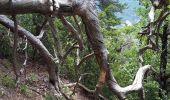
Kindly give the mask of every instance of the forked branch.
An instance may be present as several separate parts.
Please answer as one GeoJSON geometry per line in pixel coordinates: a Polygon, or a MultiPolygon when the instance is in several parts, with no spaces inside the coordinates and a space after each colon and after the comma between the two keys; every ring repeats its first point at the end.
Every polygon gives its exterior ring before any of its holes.
{"type": "Polygon", "coordinates": [[[143,100],[144,96],[144,95],[141,90],[143,90],[143,82],[142,84],[145,74],[147,74],[147,72],[151,69],[151,65],[146,65],[144,66],[139,68],[139,69],[136,74],[135,78],[132,84],[128,86],[124,87],[119,86],[117,82],[111,74],[111,73],[110,71],[108,76],[107,74],[107,80],[106,80],[108,85],[112,92],[113,91],[116,95],[117,93],[117,95],[120,100],[124,100],[125,99],[127,94],[133,92],[137,91],[138,92],[141,94],[142,94],[140,98],[142,99],[140,100],[143,100]]]}

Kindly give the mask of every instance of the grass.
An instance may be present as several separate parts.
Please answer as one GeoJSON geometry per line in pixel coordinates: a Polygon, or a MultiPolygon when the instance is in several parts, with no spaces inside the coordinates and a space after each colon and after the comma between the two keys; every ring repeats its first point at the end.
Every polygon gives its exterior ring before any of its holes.
{"type": "Polygon", "coordinates": [[[10,88],[14,88],[15,87],[15,83],[14,79],[11,78],[13,77],[1,75],[0,78],[1,84],[6,87],[10,88]]]}
{"type": "Polygon", "coordinates": [[[44,100],[53,100],[53,96],[49,95],[51,94],[46,94],[48,95],[45,95],[44,100]]]}
{"type": "Polygon", "coordinates": [[[38,77],[35,73],[31,73],[29,78],[28,81],[29,84],[33,84],[34,82],[38,81],[38,77]]]}
{"type": "Polygon", "coordinates": [[[21,85],[20,89],[21,93],[28,97],[32,97],[32,91],[30,90],[29,89],[27,85],[21,85]]]}

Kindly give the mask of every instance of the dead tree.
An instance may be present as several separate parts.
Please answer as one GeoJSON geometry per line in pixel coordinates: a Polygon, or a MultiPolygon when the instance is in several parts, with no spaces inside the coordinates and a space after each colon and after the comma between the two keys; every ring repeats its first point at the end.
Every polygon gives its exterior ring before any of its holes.
{"type": "MultiPolygon", "coordinates": [[[[134,91],[139,92],[141,100],[142,99],[144,99],[144,95],[142,81],[146,73],[151,67],[152,66],[148,65],[140,67],[136,75],[134,82],[130,85],[126,87],[123,87],[119,86],[112,74],[112,70],[109,68],[108,57],[108,52],[104,44],[103,36],[101,32],[100,33],[100,28],[99,21],[97,16],[96,9],[94,2],[94,0],[21,0],[1,0],[0,3],[0,13],[9,15],[12,13],[18,14],[31,13],[39,13],[48,16],[52,15],[55,16],[73,16],[77,15],[80,16],[85,26],[85,29],[88,39],[90,42],[100,68],[99,78],[94,93],[95,97],[97,98],[104,83],[105,84],[106,83],[112,92],[116,94],[118,98],[122,100],[126,98],[126,94],[130,93],[134,91]]],[[[33,35],[29,32],[21,27],[18,27],[18,32],[21,36],[24,35],[27,37],[28,41],[38,49],[44,58],[48,65],[49,69],[49,75],[50,81],[57,89],[57,79],[56,75],[55,70],[56,65],[54,61],[54,58],[45,47],[40,40],[33,35]]],[[[6,27],[11,29],[11,31],[14,31],[14,27],[13,22],[5,16],[1,15],[3,16],[0,16],[0,23],[6,27]]],[[[108,0],[102,0],[106,2],[108,0]]]]}
{"type": "Polygon", "coordinates": [[[163,96],[163,89],[166,93],[164,94],[167,94],[167,88],[168,86],[167,81],[169,78],[169,73],[168,75],[166,71],[168,60],[168,44],[169,26],[169,22],[166,21],[167,17],[170,15],[170,11],[168,7],[168,6],[170,3],[170,1],[164,0],[150,0],[152,4],[152,7],[149,13],[149,17],[150,21],[148,25],[145,28],[144,26],[144,30],[141,34],[140,32],[141,35],[146,35],[149,41],[146,47],[145,47],[141,49],[140,50],[139,56],[140,54],[139,60],[141,63],[141,65],[144,64],[143,56],[144,52],[148,49],[151,49],[160,53],[160,71],[159,73],[155,72],[152,73],[154,73],[153,76],[156,82],[157,81],[159,84],[159,95],[161,99],[163,96]],[[161,11],[157,19],[155,21],[154,16],[155,12],[157,9],[161,10],[161,11]],[[160,31],[162,28],[163,32],[160,31]]]}

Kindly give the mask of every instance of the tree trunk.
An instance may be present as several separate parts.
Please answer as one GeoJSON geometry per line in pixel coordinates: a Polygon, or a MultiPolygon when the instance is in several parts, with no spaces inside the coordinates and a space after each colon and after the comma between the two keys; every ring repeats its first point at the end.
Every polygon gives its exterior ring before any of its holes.
{"type": "MultiPolygon", "coordinates": [[[[18,27],[18,34],[21,36],[26,36],[29,42],[38,49],[44,58],[48,65],[49,69],[49,74],[50,82],[53,84],[55,84],[56,78],[55,71],[55,67],[56,67],[53,60],[55,59],[53,57],[46,48],[39,39],[38,39],[32,34],[23,28],[19,26],[18,27]]],[[[13,33],[14,31],[14,25],[13,21],[9,19],[5,16],[4,15],[0,15],[0,23],[6,27],[7,28],[9,28],[13,33]]]]}
{"type": "Polygon", "coordinates": [[[109,67],[108,69],[108,64],[107,57],[108,53],[106,47],[104,45],[104,41],[102,33],[100,32],[99,23],[99,22],[96,11],[94,10],[96,9],[94,4],[93,4],[92,0],[88,0],[90,1],[84,1],[86,5],[87,6],[81,6],[77,7],[76,12],[80,12],[78,14],[81,16],[83,21],[85,25],[85,28],[88,39],[90,42],[92,46],[94,52],[96,56],[97,61],[100,67],[100,72],[98,82],[96,86],[95,95],[96,98],[100,92],[102,86],[105,82],[106,78],[106,72],[107,74],[109,67]]]}
{"type": "MultiPolygon", "coordinates": [[[[119,98],[120,99],[125,99],[125,95],[133,91],[140,91],[142,95],[141,100],[144,96],[142,90],[143,90],[142,81],[144,77],[144,74],[152,67],[149,65],[147,65],[140,68],[137,73],[134,81],[133,84],[126,87],[120,87],[113,76],[112,75],[112,71],[109,67],[108,60],[108,52],[104,44],[103,36],[100,30],[99,22],[96,11],[97,10],[94,4],[94,0],[55,0],[59,5],[59,9],[54,9],[58,6],[53,6],[57,4],[53,2],[52,1],[52,6],[50,2],[48,2],[49,0],[19,0],[15,0],[15,3],[10,3],[14,6],[10,6],[9,1],[10,0],[1,0],[0,3],[0,12],[3,14],[10,14],[14,13],[18,14],[27,13],[39,13],[43,14],[64,15],[79,15],[82,19],[83,23],[85,24],[85,28],[88,39],[90,41],[98,63],[100,67],[100,70],[98,82],[96,86],[95,96],[97,97],[101,89],[102,86],[106,81],[108,86],[119,98]]],[[[41,42],[41,41],[34,36],[23,28],[19,27],[18,32],[23,35],[27,36],[28,40],[40,51],[47,62],[49,67],[50,80],[54,85],[56,80],[55,70],[55,66],[52,55],[51,55],[41,42]]],[[[14,25],[13,27],[13,22],[12,22],[4,16],[0,16],[0,23],[13,31],[14,25]]]]}
{"type": "Polygon", "coordinates": [[[17,58],[17,53],[18,39],[18,22],[16,18],[16,15],[13,15],[14,27],[14,42],[13,46],[12,59],[12,64],[14,72],[16,76],[16,81],[18,85],[19,79],[19,75],[17,66],[18,64],[17,65],[17,60],[18,56],[17,58]]]}
{"type": "MultiPolygon", "coordinates": [[[[159,80],[160,89],[161,89],[165,90],[167,93],[167,85],[166,80],[167,82],[166,73],[167,60],[168,52],[168,25],[164,25],[163,30],[163,34],[161,38],[162,42],[162,52],[160,58],[160,82],[159,80]]],[[[162,99],[163,96],[161,95],[163,95],[161,90],[160,91],[159,95],[162,99]]]]}

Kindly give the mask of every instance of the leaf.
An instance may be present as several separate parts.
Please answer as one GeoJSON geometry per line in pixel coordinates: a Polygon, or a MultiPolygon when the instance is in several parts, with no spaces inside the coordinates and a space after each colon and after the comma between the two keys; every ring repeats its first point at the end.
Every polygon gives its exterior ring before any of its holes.
{"type": "Polygon", "coordinates": [[[169,5],[166,7],[170,9],[170,5],[169,5]]]}

